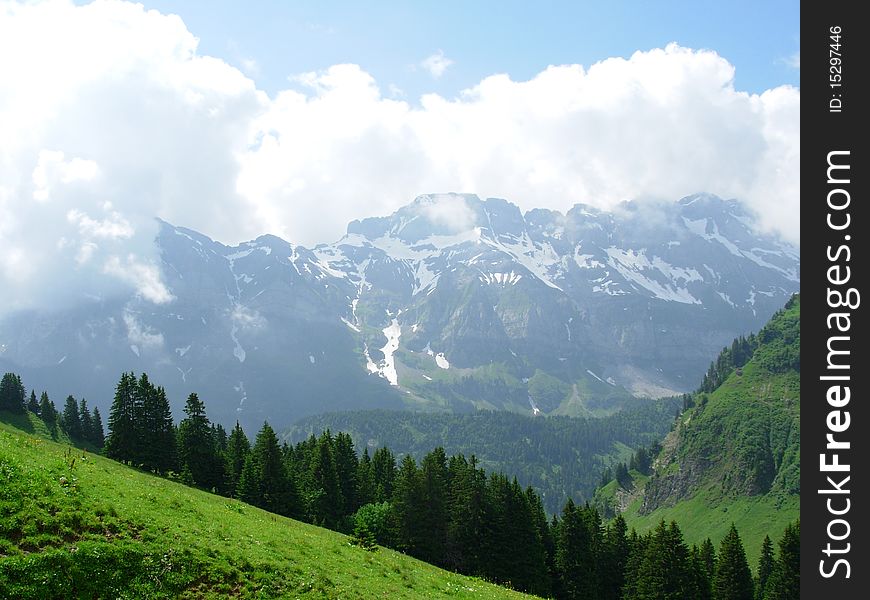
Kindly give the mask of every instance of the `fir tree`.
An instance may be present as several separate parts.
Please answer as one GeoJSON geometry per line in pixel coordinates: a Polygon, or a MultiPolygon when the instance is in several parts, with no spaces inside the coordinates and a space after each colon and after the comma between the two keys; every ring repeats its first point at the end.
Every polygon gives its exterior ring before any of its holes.
{"type": "Polygon", "coordinates": [[[191,393],[188,398],[184,410],[186,418],[181,421],[178,428],[178,448],[179,462],[182,470],[186,469],[189,473],[194,485],[206,489],[220,486],[222,482],[216,477],[218,460],[215,454],[211,431],[210,423],[205,411],[205,406],[196,393],[191,393]]]}
{"type": "Polygon", "coordinates": [[[228,486],[230,492],[234,497],[238,497],[238,490],[240,477],[247,457],[250,451],[250,443],[238,421],[230,434],[228,439],[226,455],[228,486]]]}
{"type": "Polygon", "coordinates": [[[339,521],[344,501],[341,494],[335,461],[332,451],[332,435],[327,431],[320,438],[317,443],[311,465],[310,480],[312,486],[308,502],[310,514],[314,523],[323,525],[334,529],[339,521]]]}
{"type": "Polygon", "coordinates": [[[138,443],[136,425],[134,419],[134,404],[133,395],[136,382],[134,373],[123,373],[118,383],[108,419],[108,434],[106,438],[105,449],[106,456],[122,462],[132,462],[138,450],[138,443]]]}
{"type": "Polygon", "coordinates": [[[339,510],[342,515],[352,515],[360,506],[357,497],[357,481],[358,461],[352,440],[349,434],[340,432],[335,437],[333,441],[333,454],[342,502],[339,510]]]}
{"type": "Polygon", "coordinates": [[[788,525],[779,543],[779,553],[772,572],[767,582],[765,593],[766,600],[798,600],[800,596],[800,520],[793,525],[788,525]]]}
{"type": "Polygon", "coordinates": [[[57,420],[57,410],[45,391],[43,391],[40,397],[40,402],[39,415],[43,421],[50,430],[56,426],[57,420]]]}
{"type": "Polygon", "coordinates": [[[25,398],[26,392],[21,380],[20,376],[13,373],[5,373],[0,383],[0,410],[5,410],[16,413],[21,413],[25,411],[25,398]]]}
{"type": "Polygon", "coordinates": [[[689,563],[689,552],[684,542],[678,526],[673,521],[669,527],[662,520],[650,537],[645,547],[643,558],[638,568],[633,595],[625,597],[629,600],[694,600],[696,591],[689,563]]]}
{"type": "Polygon", "coordinates": [[[357,484],[356,495],[358,502],[362,505],[373,503],[375,498],[375,489],[372,464],[367,447],[365,447],[361,458],[358,463],[356,480],[357,484]]]}
{"type": "Polygon", "coordinates": [[[440,564],[444,554],[447,536],[447,483],[448,475],[446,455],[442,447],[438,447],[423,458],[420,467],[421,499],[423,503],[421,512],[419,557],[425,561],[435,564],[440,564]]]}
{"type": "Polygon", "coordinates": [[[629,553],[629,542],[627,536],[627,525],[622,515],[618,515],[607,527],[601,560],[601,599],[606,600],[619,600],[621,596],[621,591],[624,585],[625,571],[629,553]]]}
{"type": "Polygon", "coordinates": [[[40,407],[39,403],[36,397],[35,390],[31,390],[31,393],[27,405],[27,410],[38,416],[39,416],[40,412],[39,413],[40,407]]]}
{"type": "Polygon", "coordinates": [[[599,587],[593,552],[591,535],[581,510],[569,498],[563,510],[559,528],[555,535],[556,543],[556,567],[560,577],[560,589],[567,599],[598,598],[599,587]]]}
{"type": "Polygon", "coordinates": [[[294,482],[287,476],[276,434],[268,423],[264,423],[246,460],[240,477],[239,494],[242,500],[278,514],[293,516],[298,516],[298,498],[294,482]]]}
{"type": "Polygon", "coordinates": [[[392,452],[386,446],[375,450],[372,460],[372,471],[375,489],[375,502],[391,501],[393,494],[393,488],[396,475],[396,461],[392,452]]]}
{"type": "Polygon", "coordinates": [[[708,536],[701,544],[699,553],[699,557],[705,570],[707,579],[712,583],[713,577],[715,573],[716,559],[715,549],[713,543],[708,536]]]}
{"type": "Polygon", "coordinates": [[[88,410],[86,399],[82,398],[79,403],[79,414],[80,438],[81,440],[91,442],[92,440],[91,421],[89,409],[88,410]]]}
{"type": "Polygon", "coordinates": [[[101,416],[97,407],[94,407],[90,420],[91,420],[91,434],[92,436],[91,441],[97,448],[103,448],[105,443],[104,434],[104,430],[101,416]]]}
{"type": "Polygon", "coordinates": [[[82,429],[79,414],[78,404],[73,396],[71,395],[67,397],[61,419],[62,426],[69,436],[75,440],[82,440],[82,429]]]}
{"type": "Polygon", "coordinates": [[[451,569],[462,573],[473,574],[479,573],[481,568],[481,540],[484,535],[484,523],[486,483],[486,474],[476,466],[476,460],[474,456],[467,462],[463,455],[451,457],[448,466],[451,481],[447,507],[449,516],[444,564],[451,569]]]}
{"type": "MultiPolygon", "coordinates": [[[[422,544],[420,533],[420,511],[423,504],[419,473],[416,463],[411,455],[406,455],[403,459],[395,478],[392,502],[393,507],[391,532],[398,549],[405,551],[415,556],[422,544]]],[[[376,459],[380,448],[375,455],[376,459]]]]}
{"type": "Polygon", "coordinates": [[[757,570],[757,576],[755,586],[755,596],[756,600],[764,600],[767,582],[774,567],[774,558],[773,545],[770,537],[766,535],[762,543],[757,570]]]}
{"type": "Polygon", "coordinates": [[[718,555],[717,567],[713,580],[713,597],[717,600],[753,600],[753,579],[746,558],[744,549],[736,528],[733,524],[722,541],[718,555]]]}

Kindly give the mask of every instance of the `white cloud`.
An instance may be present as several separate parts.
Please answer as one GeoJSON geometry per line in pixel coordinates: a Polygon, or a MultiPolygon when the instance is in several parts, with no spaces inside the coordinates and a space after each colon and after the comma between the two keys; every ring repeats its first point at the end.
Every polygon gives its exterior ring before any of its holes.
{"type": "Polygon", "coordinates": [[[430,74],[435,79],[439,79],[450,66],[454,64],[454,61],[445,56],[442,50],[439,49],[420,63],[420,66],[430,74]]]}
{"type": "Polygon", "coordinates": [[[116,277],[131,284],[143,298],[156,304],[162,304],[172,301],[174,297],[161,280],[160,272],[156,265],[151,263],[140,262],[135,255],[128,255],[124,262],[117,256],[110,256],[103,267],[103,272],[116,277]]]}
{"type": "Polygon", "coordinates": [[[141,323],[131,311],[125,310],[123,314],[123,318],[127,331],[127,337],[129,342],[141,349],[158,349],[163,347],[164,343],[164,338],[162,333],[156,332],[150,327],[141,323]]]}
{"type": "MultiPolygon", "coordinates": [[[[701,190],[748,201],[767,227],[797,241],[799,233],[799,90],[786,86],[753,95],[734,89],[734,67],[717,54],[673,45],[591,65],[550,66],[527,81],[513,81],[507,74],[487,77],[454,99],[426,94],[417,105],[382,92],[376,80],[355,64],[338,65],[294,78],[303,88],[266,96],[248,77],[222,60],[197,54],[197,40],[180,19],[115,0],[77,6],[65,0],[30,4],[0,3],[0,55],[17,59],[0,61],[0,286],[6,291],[2,309],[48,306],[85,294],[108,294],[131,288],[155,303],[172,299],[161,278],[153,243],[156,216],[233,244],[268,231],[305,245],[339,238],[349,220],[390,213],[421,193],[455,191],[507,198],[525,209],[540,207],[564,211],[579,201],[607,209],[629,198],[674,199],[701,190]]],[[[451,61],[438,52],[431,74],[442,74],[451,61]]]]}
{"type": "Polygon", "coordinates": [[[786,59],[786,64],[796,69],[800,70],[800,51],[798,51],[786,59]]]}

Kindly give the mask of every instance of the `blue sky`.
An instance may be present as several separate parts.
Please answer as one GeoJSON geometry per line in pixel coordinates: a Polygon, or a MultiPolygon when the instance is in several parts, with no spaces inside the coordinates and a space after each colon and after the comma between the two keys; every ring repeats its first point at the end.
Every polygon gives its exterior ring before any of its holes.
{"type": "Polygon", "coordinates": [[[200,38],[199,53],[219,57],[243,69],[269,94],[288,87],[287,76],[323,69],[338,63],[355,63],[374,76],[387,96],[390,84],[407,101],[415,102],[422,93],[435,92],[449,98],[494,73],[508,73],[514,81],[527,80],[551,64],[591,64],[609,57],[628,57],[637,50],[648,50],[676,42],[687,48],[715,50],[736,67],[735,88],[756,93],[784,84],[799,85],[799,70],[790,64],[799,51],[799,2],[794,0],[711,2],[705,0],[654,2],[631,1],[589,2],[469,1],[411,2],[293,2],[267,1],[243,3],[229,0],[144,0],[145,7],[180,15],[190,31],[200,38]],[[419,65],[422,61],[440,50],[452,62],[437,79],[419,65]]]}

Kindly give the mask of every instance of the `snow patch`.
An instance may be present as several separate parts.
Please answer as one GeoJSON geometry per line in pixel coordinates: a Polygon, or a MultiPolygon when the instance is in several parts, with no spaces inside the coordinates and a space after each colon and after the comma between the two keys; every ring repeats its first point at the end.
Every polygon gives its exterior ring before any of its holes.
{"type": "Polygon", "coordinates": [[[445,353],[438,353],[435,357],[435,361],[437,366],[443,369],[449,369],[450,365],[444,354],[445,353]]]}
{"type": "Polygon", "coordinates": [[[313,355],[309,355],[309,360],[312,365],[316,363],[316,360],[314,356],[313,355]]]}
{"type": "Polygon", "coordinates": [[[175,352],[177,353],[179,357],[182,357],[190,350],[191,346],[190,344],[185,347],[183,347],[175,348],[175,352]]]}
{"type": "MultiPolygon", "coordinates": [[[[360,333],[360,328],[343,317],[341,317],[341,321],[347,326],[351,329],[358,333],[360,333]]],[[[356,300],[354,300],[354,307],[355,309],[355,304],[356,300]]]]}

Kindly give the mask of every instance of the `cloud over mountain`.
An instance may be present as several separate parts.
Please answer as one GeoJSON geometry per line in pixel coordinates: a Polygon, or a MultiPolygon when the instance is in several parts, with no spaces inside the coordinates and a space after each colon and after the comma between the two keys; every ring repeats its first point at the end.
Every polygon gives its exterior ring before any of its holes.
{"type": "Polygon", "coordinates": [[[50,306],[88,294],[108,294],[132,285],[155,302],[171,300],[162,286],[154,246],[155,215],[233,243],[267,231],[304,244],[337,239],[348,221],[373,214],[388,214],[421,192],[456,190],[512,198],[524,209],[540,207],[565,211],[578,202],[609,209],[622,200],[676,198],[700,190],[745,200],[759,215],[763,226],[797,242],[799,222],[799,90],[784,86],[756,95],[734,89],[734,67],[714,52],[671,45],[591,65],[549,66],[528,81],[515,81],[507,74],[491,75],[452,99],[434,95],[398,102],[363,68],[349,63],[294,77],[286,90],[269,97],[250,77],[218,58],[197,54],[197,39],[179,17],[146,10],[140,5],[110,0],[82,6],[61,0],[32,4],[0,3],[0,55],[16,59],[0,61],[0,284],[7,292],[0,310],[50,306]]]}

